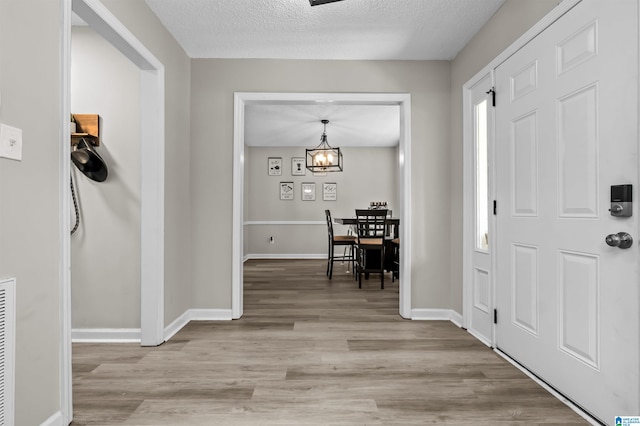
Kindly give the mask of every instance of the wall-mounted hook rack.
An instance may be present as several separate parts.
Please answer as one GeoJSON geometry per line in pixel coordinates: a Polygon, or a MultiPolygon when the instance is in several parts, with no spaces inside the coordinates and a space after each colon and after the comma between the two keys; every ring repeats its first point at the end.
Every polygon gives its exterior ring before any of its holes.
{"type": "Polygon", "coordinates": [[[98,114],[72,114],[73,117],[76,123],[76,132],[71,133],[71,141],[72,145],[76,145],[80,139],[84,138],[89,141],[93,146],[100,146],[100,119],[98,114]]]}

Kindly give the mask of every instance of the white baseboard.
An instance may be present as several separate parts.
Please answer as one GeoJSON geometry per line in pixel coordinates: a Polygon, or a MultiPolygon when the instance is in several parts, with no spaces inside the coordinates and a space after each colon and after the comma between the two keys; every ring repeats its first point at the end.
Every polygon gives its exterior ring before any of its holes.
{"type": "MultiPolygon", "coordinates": [[[[141,329],[72,329],[72,342],[77,343],[139,343],[141,340],[141,329]]],[[[164,338],[166,342],[179,331],[190,321],[207,320],[228,321],[232,320],[232,309],[189,309],[180,316],[164,329],[164,338]]]]}
{"type": "Polygon", "coordinates": [[[165,342],[169,340],[187,324],[191,320],[190,315],[190,310],[187,310],[164,329],[164,338],[165,342]]]}
{"type": "Polygon", "coordinates": [[[471,329],[467,329],[467,332],[473,336],[475,338],[487,346],[491,348],[493,348],[493,344],[483,336],[480,334],[471,329]]]}
{"type": "Polygon", "coordinates": [[[251,259],[327,259],[327,254],[300,254],[296,253],[292,254],[277,254],[269,253],[267,254],[249,254],[244,257],[245,261],[251,259]]]}
{"type": "Polygon", "coordinates": [[[69,422],[65,422],[64,419],[62,412],[58,411],[42,423],[40,426],[68,426],[69,422]]]}
{"type": "Polygon", "coordinates": [[[457,326],[460,328],[463,328],[463,316],[457,312],[453,310],[451,310],[451,316],[450,320],[457,326]]]}
{"type": "Polygon", "coordinates": [[[462,316],[456,312],[450,309],[412,309],[411,314],[411,320],[443,320],[450,321],[459,327],[462,327],[462,316]]]}
{"type": "Polygon", "coordinates": [[[167,341],[182,329],[190,321],[232,321],[232,309],[190,309],[186,311],[169,325],[165,328],[164,335],[165,342],[167,341]]]}
{"type": "MultiPolygon", "coordinates": [[[[83,342],[98,343],[121,343],[132,342],[139,343],[141,340],[141,329],[105,329],[72,329],[72,342],[77,343],[83,342]]],[[[167,341],[183,328],[190,321],[229,321],[233,319],[231,309],[190,309],[186,311],[165,328],[164,333],[164,339],[167,341]]],[[[411,320],[446,320],[450,321],[459,327],[462,327],[462,316],[453,310],[445,309],[412,309],[411,314],[411,320]]]]}
{"type": "Polygon", "coordinates": [[[139,343],[141,340],[141,329],[119,329],[97,328],[95,329],[72,329],[72,342],[77,343],[139,343]]]}

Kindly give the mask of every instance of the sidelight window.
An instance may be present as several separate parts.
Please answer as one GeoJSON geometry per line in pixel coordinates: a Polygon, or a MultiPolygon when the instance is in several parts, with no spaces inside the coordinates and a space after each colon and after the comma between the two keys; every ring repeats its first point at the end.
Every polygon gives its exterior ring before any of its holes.
{"type": "Polygon", "coordinates": [[[487,99],[485,99],[475,105],[474,110],[475,177],[475,213],[476,217],[475,226],[475,244],[477,249],[482,250],[488,250],[489,246],[489,202],[488,173],[489,169],[488,160],[488,132],[487,99]]]}

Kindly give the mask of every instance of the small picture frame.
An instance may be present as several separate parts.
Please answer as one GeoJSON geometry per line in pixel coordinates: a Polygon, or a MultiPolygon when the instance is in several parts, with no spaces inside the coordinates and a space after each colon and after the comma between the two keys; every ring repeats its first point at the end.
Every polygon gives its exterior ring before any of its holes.
{"type": "Polygon", "coordinates": [[[280,200],[293,200],[294,198],[294,183],[292,182],[280,182],[280,200]]]}
{"type": "Polygon", "coordinates": [[[301,186],[301,197],[302,201],[315,201],[316,197],[316,184],[314,183],[302,183],[301,186]]]}
{"type": "Polygon", "coordinates": [[[337,199],[337,183],[323,183],[323,201],[336,201],[337,199]]]}
{"type": "Polygon", "coordinates": [[[271,176],[278,176],[282,175],[282,158],[280,157],[269,157],[268,160],[268,175],[271,176]]]}
{"type": "Polygon", "coordinates": [[[305,158],[303,157],[293,157],[291,160],[291,172],[292,176],[302,176],[306,175],[306,167],[305,158]]]}

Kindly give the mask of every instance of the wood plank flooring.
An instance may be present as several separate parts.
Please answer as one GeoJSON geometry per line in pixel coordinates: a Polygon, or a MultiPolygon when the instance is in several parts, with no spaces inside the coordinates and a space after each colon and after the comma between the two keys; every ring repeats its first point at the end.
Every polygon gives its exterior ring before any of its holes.
{"type": "Polygon", "coordinates": [[[317,260],[248,261],[245,265],[244,317],[232,322],[192,321],[168,342],[157,348],[143,348],[134,344],[73,344],[74,425],[424,425],[429,424],[474,425],[518,424],[573,425],[588,423],[519,371],[463,330],[446,321],[407,321],[398,316],[398,284],[385,279],[385,290],[380,290],[377,275],[364,282],[360,290],[342,265],[336,263],[333,280],[325,278],[326,262],[317,260]]]}

